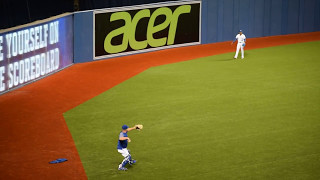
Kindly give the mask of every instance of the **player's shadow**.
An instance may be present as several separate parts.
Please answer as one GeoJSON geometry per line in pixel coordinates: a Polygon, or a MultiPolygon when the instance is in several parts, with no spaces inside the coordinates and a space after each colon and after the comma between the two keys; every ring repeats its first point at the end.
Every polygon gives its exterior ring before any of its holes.
{"type": "Polygon", "coordinates": [[[214,61],[230,61],[237,60],[233,58],[233,57],[231,58],[225,59],[227,58],[221,59],[217,59],[214,61]]]}
{"type": "MultiPolygon", "coordinates": [[[[232,61],[241,60],[241,54],[240,54],[237,59],[233,59],[235,58],[233,56],[226,58],[218,58],[214,60],[216,61],[232,61]]],[[[248,53],[245,53],[245,58],[249,57],[248,56],[248,53]]]]}

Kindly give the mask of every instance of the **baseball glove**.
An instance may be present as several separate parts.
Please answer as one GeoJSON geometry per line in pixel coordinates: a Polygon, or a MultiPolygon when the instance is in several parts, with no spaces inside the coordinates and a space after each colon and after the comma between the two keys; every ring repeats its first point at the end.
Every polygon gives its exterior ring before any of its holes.
{"type": "Polygon", "coordinates": [[[143,125],[139,124],[134,126],[136,127],[135,128],[138,130],[139,130],[143,129],[143,125]]]}

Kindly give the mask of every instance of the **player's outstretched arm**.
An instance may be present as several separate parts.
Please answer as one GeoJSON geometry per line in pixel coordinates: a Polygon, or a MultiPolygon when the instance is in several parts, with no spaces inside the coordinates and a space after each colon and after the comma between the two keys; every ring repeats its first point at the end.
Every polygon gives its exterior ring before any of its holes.
{"type": "Polygon", "coordinates": [[[132,128],[128,128],[127,131],[130,131],[136,129],[136,127],[130,127],[132,128]]]}

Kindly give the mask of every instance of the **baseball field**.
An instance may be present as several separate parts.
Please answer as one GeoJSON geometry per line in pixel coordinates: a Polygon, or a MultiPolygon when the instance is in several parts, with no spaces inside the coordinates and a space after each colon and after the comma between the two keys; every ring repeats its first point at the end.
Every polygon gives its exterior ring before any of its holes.
{"type": "Polygon", "coordinates": [[[28,85],[0,96],[0,179],[194,179],[320,179],[320,110],[320,63],[318,54],[320,49],[320,32],[258,38],[249,38],[245,50],[245,60],[233,59],[235,48],[228,42],[224,42],[171,49],[110,59],[102,61],[76,64],[60,72],[28,85]],[[144,124],[144,129],[140,131],[132,131],[128,133],[132,141],[128,147],[137,163],[124,172],[116,170],[123,157],[116,150],[118,136],[123,124],[129,125],[144,124]],[[58,158],[67,158],[67,162],[56,164],[47,163],[58,158]]]}
{"type": "Polygon", "coordinates": [[[320,114],[320,63],[318,55],[320,45],[320,41],[315,41],[246,51],[246,59],[233,60],[233,53],[226,53],[163,66],[153,67],[74,108],[64,114],[68,126],[74,140],[86,173],[89,179],[223,179],[319,179],[320,157],[320,124],[319,120],[320,114]],[[144,130],[128,132],[132,140],[129,145],[132,155],[138,162],[126,172],[120,172],[116,169],[123,158],[116,150],[117,138],[123,124],[133,125],[139,123],[144,125],[144,130]]]}

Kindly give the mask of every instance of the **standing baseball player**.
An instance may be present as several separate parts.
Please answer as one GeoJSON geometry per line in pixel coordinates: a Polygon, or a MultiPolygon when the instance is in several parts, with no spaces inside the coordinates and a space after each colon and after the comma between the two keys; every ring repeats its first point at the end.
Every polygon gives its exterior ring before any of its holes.
{"type": "Polygon", "coordinates": [[[232,43],[231,42],[231,46],[235,41],[238,41],[237,46],[236,53],[234,57],[234,59],[237,59],[240,48],[241,50],[242,59],[244,59],[244,48],[246,41],[246,37],[243,33],[241,29],[239,32],[232,43]]]}
{"type": "Polygon", "coordinates": [[[131,156],[130,152],[127,148],[128,142],[131,142],[131,140],[128,136],[127,133],[132,130],[137,129],[137,130],[142,129],[143,126],[141,125],[135,125],[134,127],[130,128],[126,125],[123,125],[122,127],[122,131],[121,131],[119,136],[117,148],[119,153],[124,157],[124,159],[121,163],[118,168],[118,170],[127,170],[127,168],[125,168],[125,165],[129,163],[131,165],[137,162],[135,161],[137,160],[133,160],[131,156]]]}

